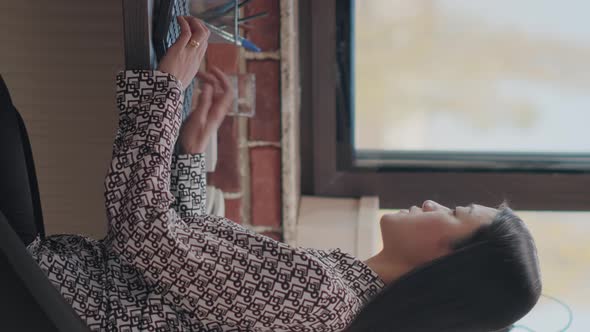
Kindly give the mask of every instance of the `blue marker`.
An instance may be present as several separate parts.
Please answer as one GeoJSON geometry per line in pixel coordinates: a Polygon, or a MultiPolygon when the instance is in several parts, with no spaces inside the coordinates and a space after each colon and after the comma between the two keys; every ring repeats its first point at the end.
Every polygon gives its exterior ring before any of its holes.
{"type": "Polygon", "coordinates": [[[250,51],[257,52],[261,52],[260,48],[250,41],[240,36],[237,36],[237,42],[234,38],[234,35],[206,22],[202,21],[210,30],[218,35],[224,39],[228,41],[236,44],[250,51]]]}

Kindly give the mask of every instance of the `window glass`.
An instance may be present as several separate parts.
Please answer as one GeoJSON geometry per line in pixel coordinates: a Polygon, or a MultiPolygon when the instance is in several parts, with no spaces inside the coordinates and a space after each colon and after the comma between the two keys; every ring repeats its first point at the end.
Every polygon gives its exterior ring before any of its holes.
{"type": "Polygon", "coordinates": [[[572,153],[590,153],[590,93],[590,21],[586,18],[590,10],[590,2],[585,0],[556,1],[552,0],[484,0],[478,1],[456,0],[355,0],[354,5],[354,44],[355,115],[354,142],[356,149],[419,151],[572,153]]]}

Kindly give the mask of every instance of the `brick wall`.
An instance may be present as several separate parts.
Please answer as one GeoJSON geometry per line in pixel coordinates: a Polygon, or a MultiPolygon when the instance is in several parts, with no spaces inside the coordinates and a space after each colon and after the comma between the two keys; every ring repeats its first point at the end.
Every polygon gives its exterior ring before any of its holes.
{"type": "Polygon", "coordinates": [[[253,118],[237,117],[227,117],[218,132],[218,160],[215,172],[210,174],[208,178],[209,183],[221,189],[225,194],[226,217],[251,228],[263,234],[278,240],[282,240],[281,215],[282,208],[281,185],[281,128],[280,63],[279,59],[280,35],[280,13],[278,0],[253,0],[244,8],[243,17],[262,12],[268,12],[267,16],[250,22],[244,32],[245,36],[261,48],[263,53],[253,54],[229,44],[210,44],[207,53],[207,64],[218,66],[227,73],[253,73],[256,77],[256,114],[253,118]]]}

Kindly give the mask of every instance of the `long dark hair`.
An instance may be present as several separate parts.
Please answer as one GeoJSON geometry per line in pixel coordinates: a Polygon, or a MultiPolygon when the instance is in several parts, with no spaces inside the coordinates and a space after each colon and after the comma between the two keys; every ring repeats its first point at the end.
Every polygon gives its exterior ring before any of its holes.
{"type": "Polygon", "coordinates": [[[489,332],[506,328],[529,312],[537,302],[542,290],[539,264],[533,238],[523,222],[510,208],[503,204],[500,211],[491,223],[481,227],[472,235],[453,244],[453,253],[416,268],[390,284],[368,304],[364,307],[346,331],[351,332],[489,332]]]}

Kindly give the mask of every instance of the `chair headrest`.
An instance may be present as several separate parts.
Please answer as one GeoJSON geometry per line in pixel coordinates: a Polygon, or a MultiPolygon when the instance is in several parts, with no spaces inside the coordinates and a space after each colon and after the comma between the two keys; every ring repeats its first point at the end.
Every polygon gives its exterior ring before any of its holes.
{"type": "Polygon", "coordinates": [[[13,106],[8,89],[4,80],[1,74],[0,75],[0,104],[3,110],[6,106],[4,105],[8,105],[13,106]]]}

